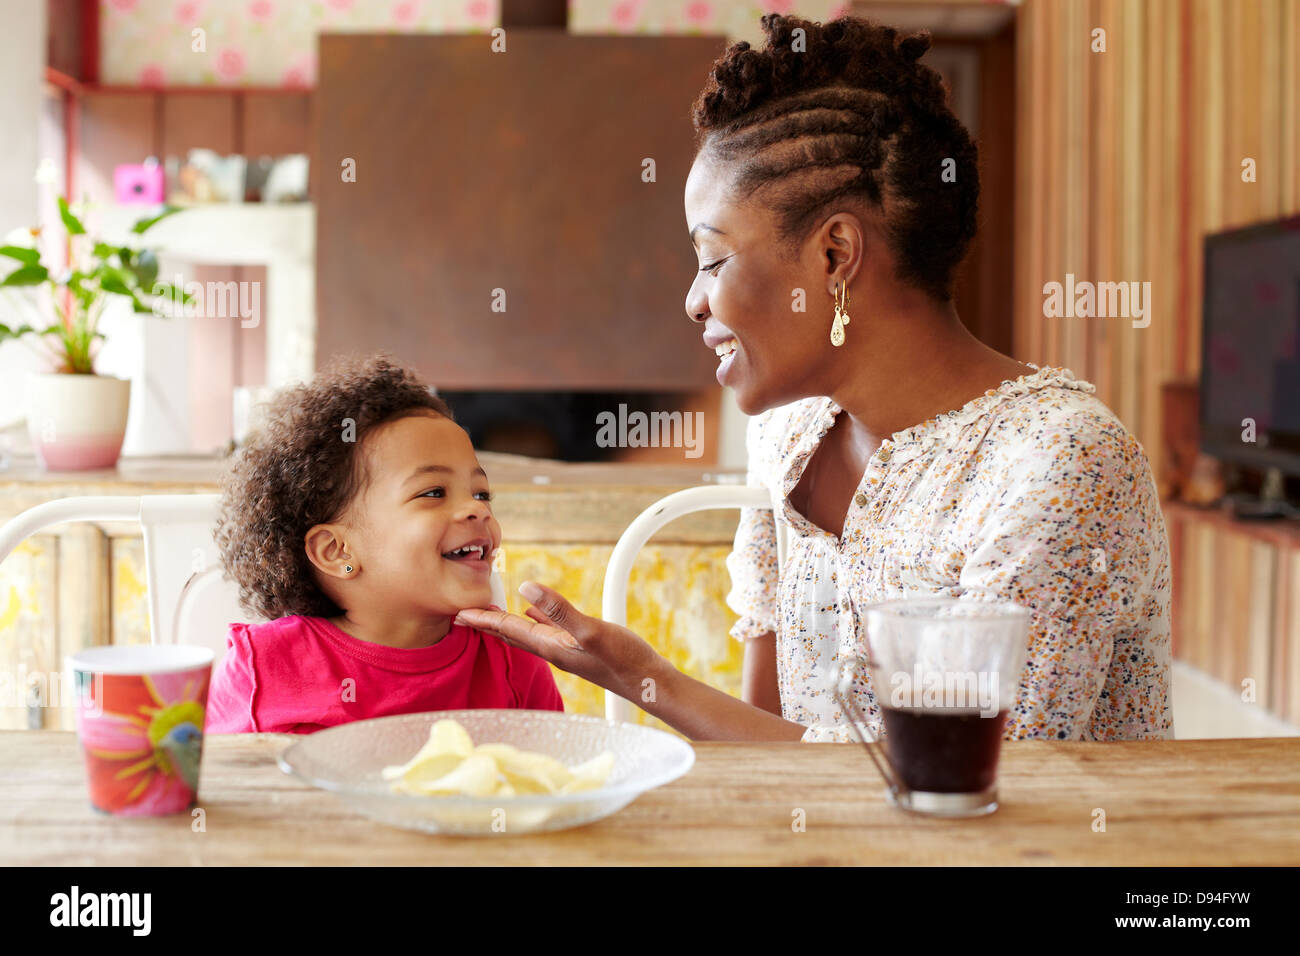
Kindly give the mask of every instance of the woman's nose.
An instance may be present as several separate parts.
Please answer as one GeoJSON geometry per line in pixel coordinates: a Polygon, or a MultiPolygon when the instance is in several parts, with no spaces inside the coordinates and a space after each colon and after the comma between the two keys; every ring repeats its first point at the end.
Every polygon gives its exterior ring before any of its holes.
{"type": "Polygon", "coordinates": [[[701,292],[697,291],[695,283],[688,292],[685,304],[685,308],[688,315],[693,322],[702,323],[707,319],[708,313],[706,296],[701,292]]]}

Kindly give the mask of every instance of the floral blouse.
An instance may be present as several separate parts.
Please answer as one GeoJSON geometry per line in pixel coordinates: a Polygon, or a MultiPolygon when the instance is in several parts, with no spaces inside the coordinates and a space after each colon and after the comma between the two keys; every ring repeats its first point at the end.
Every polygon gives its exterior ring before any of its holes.
{"type": "MultiPolygon", "coordinates": [[[[1032,610],[1028,654],[1014,706],[1008,713],[1004,737],[1106,740],[1170,737],[1170,570],[1166,529],[1145,452],[1108,408],[1091,394],[1096,388],[1065,369],[1030,366],[1036,372],[1007,382],[954,411],[894,434],[873,455],[850,503],[840,539],[814,525],[790,505],[789,496],[841,407],[825,396],[770,409],[748,422],[749,484],[769,487],[778,510],[744,509],[728,565],[734,585],[726,600],[740,617],[730,634],[743,640],[774,631],[783,717],[808,727],[804,741],[854,740],[830,686],[844,658],[867,653],[862,607],[872,602],[906,597],[953,596],[1014,601],[1032,610]],[[778,570],[774,520],[787,525],[788,554],[778,570]]],[[[865,673],[852,692],[872,731],[880,733],[880,713],[865,673]]]]}

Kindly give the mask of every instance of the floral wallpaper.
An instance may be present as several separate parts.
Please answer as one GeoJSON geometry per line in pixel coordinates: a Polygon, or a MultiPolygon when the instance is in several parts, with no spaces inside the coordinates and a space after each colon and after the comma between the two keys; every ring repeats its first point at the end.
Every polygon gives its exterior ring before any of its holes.
{"type": "Polygon", "coordinates": [[[722,34],[732,42],[743,40],[758,45],[763,37],[759,19],[766,13],[794,14],[816,22],[826,22],[849,12],[849,0],[569,0],[569,27],[571,33],[722,34]]]}
{"type": "MultiPolygon", "coordinates": [[[[204,85],[311,87],[316,81],[316,35],[321,32],[410,32],[485,33],[500,24],[499,0],[100,0],[102,83],[135,86],[204,85]]],[[[819,22],[833,19],[848,11],[848,0],[570,0],[570,32],[592,34],[719,34],[757,44],[761,36],[759,18],[767,12],[794,13],[819,22]]]]}

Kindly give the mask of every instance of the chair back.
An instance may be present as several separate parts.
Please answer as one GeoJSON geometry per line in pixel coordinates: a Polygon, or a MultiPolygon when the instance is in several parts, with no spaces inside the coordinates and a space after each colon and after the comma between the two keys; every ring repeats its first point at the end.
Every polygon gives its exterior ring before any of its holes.
{"type": "MultiPolygon", "coordinates": [[[[626,625],[628,584],[632,566],[640,550],[657,531],[678,517],[698,511],[726,508],[755,508],[772,509],[774,505],[770,491],[763,487],[727,485],[710,485],[690,488],[667,496],[646,508],[627,528],[616,543],[607,566],[602,595],[602,619],[622,626],[626,625]]],[[[606,718],[623,721],[632,720],[633,704],[609,690],[605,692],[606,718]]],[[[787,547],[787,529],[778,519],[775,524],[778,569],[783,568],[787,547]]]]}

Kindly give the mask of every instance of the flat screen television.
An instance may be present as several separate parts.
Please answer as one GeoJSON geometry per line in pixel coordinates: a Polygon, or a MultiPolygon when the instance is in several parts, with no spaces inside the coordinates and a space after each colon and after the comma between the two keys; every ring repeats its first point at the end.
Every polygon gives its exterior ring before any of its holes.
{"type": "Polygon", "coordinates": [[[1200,443],[1203,451],[1219,460],[1242,468],[1272,472],[1274,488],[1280,488],[1282,476],[1300,477],[1300,216],[1207,235],[1204,245],[1204,282],[1200,402],[1200,443]]]}

